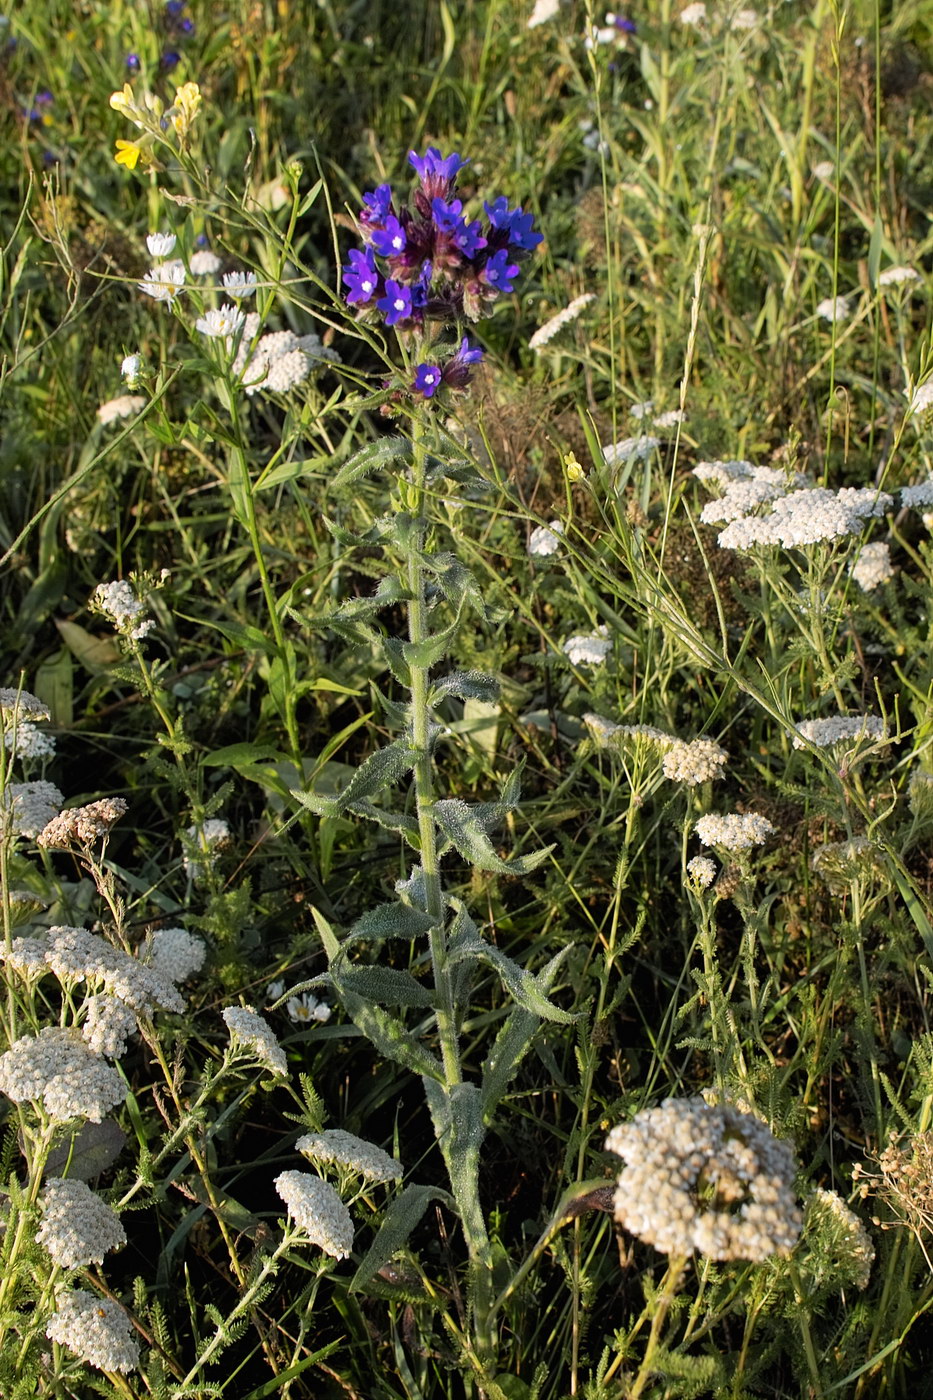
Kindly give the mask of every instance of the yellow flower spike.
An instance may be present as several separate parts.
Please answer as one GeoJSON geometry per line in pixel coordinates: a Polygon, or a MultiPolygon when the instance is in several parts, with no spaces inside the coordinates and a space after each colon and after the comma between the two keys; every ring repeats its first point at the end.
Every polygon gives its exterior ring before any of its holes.
{"type": "Polygon", "coordinates": [[[188,134],[202,104],[202,99],[198,83],[189,82],[179,86],[176,90],[175,102],[170,117],[173,128],[180,139],[184,139],[188,134]]]}
{"type": "Polygon", "coordinates": [[[135,169],[142,153],[139,146],[134,142],[122,140],[116,140],[116,146],[115,161],[131,170],[135,169]]]}

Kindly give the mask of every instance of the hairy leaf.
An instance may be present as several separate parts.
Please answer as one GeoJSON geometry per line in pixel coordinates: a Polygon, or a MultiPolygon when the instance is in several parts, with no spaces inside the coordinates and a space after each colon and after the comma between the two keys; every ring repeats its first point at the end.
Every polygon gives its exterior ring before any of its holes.
{"type": "Polygon", "coordinates": [[[361,1290],[396,1253],[405,1246],[412,1232],[419,1222],[431,1201],[436,1200],[452,1205],[449,1193],[428,1185],[410,1184],[389,1205],[377,1234],[348,1286],[352,1292],[361,1290]]]}
{"type": "Polygon", "coordinates": [[[390,938],[402,938],[412,940],[425,934],[430,930],[434,922],[431,916],[409,905],[398,902],[393,902],[377,906],[363,914],[350,928],[344,943],[345,948],[353,942],[365,940],[380,941],[390,938]]]}
{"type": "MultiPolygon", "coordinates": [[[[481,870],[511,875],[525,874],[535,869],[545,861],[554,847],[551,845],[528,856],[504,860],[495,851],[484,829],[487,820],[482,808],[479,813],[460,799],[446,799],[435,804],[434,813],[438,826],[464,859],[481,870]]],[[[485,804],[487,811],[499,804],[485,804]]]]}
{"type": "Polygon", "coordinates": [[[338,490],[359,480],[371,472],[398,462],[410,460],[412,452],[411,441],[399,436],[382,438],[368,445],[355,454],[341,467],[332,480],[331,489],[338,490]]]}

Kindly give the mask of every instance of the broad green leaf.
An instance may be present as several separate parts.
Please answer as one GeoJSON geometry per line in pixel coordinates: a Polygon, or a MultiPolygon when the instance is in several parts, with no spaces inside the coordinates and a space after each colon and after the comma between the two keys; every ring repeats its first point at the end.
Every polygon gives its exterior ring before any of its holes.
{"type": "Polygon", "coordinates": [[[254,491],[265,491],[312,474],[329,463],[331,459],[327,456],[317,456],[311,458],[285,462],[281,463],[256,481],[254,491]]]}
{"type": "Polygon", "coordinates": [[[419,982],[405,970],[378,966],[352,966],[342,959],[331,965],[331,975],[341,992],[349,992],[377,1005],[391,1005],[424,1008],[431,1008],[434,1004],[430,990],[419,982]]]}
{"type": "Polygon", "coordinates": [[[397,436],[383,438],[368,445],[352,456],[337,472],[331,484],[332,489],[338,490],[357,481],[371,472],[394,463],[411,460],[412,445],[409,440],[397,436]]]}
{"type": "Polygon", "coordinates": [[[48,706],[52,723],[61,727],[70,727],[73,721],[74,665],[71,653],[65,646],[42,662],[37,669],[32,689],[34,694],[48,706]]]}
{"type": "Polygon", "coordinates": [[[415,1039],[405,1023],[360,997],[350,990],[338,987],[337,993],[349,1017],[380,1054],[419,1075],[427,1082],[443,1082],[444,1072],[442,1064],[415,1039]]]}
{"type": "Polygon", "coordinates": [[[56,626],[67,648],[92,675],[102,674],[112,665],[121,660],[121,653],[117,644],[113,637],[96,637],[77,624],[70,621],[56,619],[56,626]]]}
{"type": "Polygon", "coordinates": [[[447,694],[464,699],[473,699],[491,703],[498,701],[501,688],[497,679],[478,671],[454,672],[433,682],[434,698],[447,694]]]}
{"type": "Polygon", "coordinates": [[[320,815],[339,815],[351,806],[377,794],[384,788],[394,783],[413,766],[414,754],[407,739],[399,739],[370,755],[356,770],[344,789],[337,796],[330,797],[293,789],[292,794],[303,806],[320,815]]]}
{"type": "Polygon", "coordinates": [[[434,921],[428,914],[407,904],[393,902],[380,905],[364,913],[350,928],[344,942],[344,948],[357,941],[381,941],[391,938],[400,938],[411,940],[422,936],[433,927],[434,921]]]}
{"type": "Polygon", "coordinates": [[[361,1290],[395,1254],[405,1246],[428,1206],[434,1199],[453,1205],[448,1193],[433,1186],[413,1184],[407,1186],[390,1202],[378,1232],[351,1281],[349,1287],[351,1292],[361,1290]]]}
{"type": "Polygon", "coordinates": [[[520,875],[532,871],[544,862],[553,849],[551,845],[528,856],[504,860],[495,851],[475,811],[460,799],[447,799],[435,804],[434,815],[438,826],[464,859],[481,870],[510,875],[520,875]]]}
{"type": "Polygon", "coordinates": [[[206,766],[228,766],[238,770],[247,765],[253,765],[264,762],[288,763],[288,757],[269,745],[244,741],[226,746],[213,751],[200,759],[201,763],[206,766]]]}

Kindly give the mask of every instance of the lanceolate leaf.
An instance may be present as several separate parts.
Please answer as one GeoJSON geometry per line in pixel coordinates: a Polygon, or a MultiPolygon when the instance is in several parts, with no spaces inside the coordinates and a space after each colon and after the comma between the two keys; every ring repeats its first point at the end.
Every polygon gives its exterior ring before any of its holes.
{"type": "Polygon", "coordinates": [[[414,1228],[418,1224],[431,1201],[439,1200],[452,1207],[453,1203],[447,1192],[428,1185],[411,1184],[407,1186],[389,1205],[378,1233],[359,1266],[349,1286],[351,1292],[361,1290],[396,1253],[405,1246],[414,1228]]]}
{"type": "Polygon", "coordinates": [[[427,1082],[443,1082],[444,1072],[440,1061],[416,1041],[405,1023],[348,989],[339,986],[335,987],[345,1009],[353,1022],[379,1053],[421,1076],[427,1082]]]}
{"type": "Polygon", "coordinates": [[[332,797],[293,789],[292,794],[303,806],[320,815],[339,815],[355,804],[376,795],[384,788],[394,783],[412,768],[415,756],[407,739],[403,737],[370,755],[360,766],[340,793],[332,797]]]}
{"type": "MultiPolygon", "coordinates": [[[[487,1235],[475,1188],[479,1167],[479,1152],[485,1133],[481,1095],[477,1085],[466,1082],[456,1083],[448,1089],[447,1085],[424,1079],[424,1088],[437,1139],[447,1166],[454,1198],[468,1237],[472,1236],[475,1245],[487,1235]]],[[[489,1253],[478,1262],[492,1266],[489,1253]]]]}
{"type": "Polygon", "coordinates": [[[553,972],[567,950],[563,950],[547,965],[542,974],[536,975],[522,968],[499,949],[478,936],[474,939],[463,939],[456,950],[458,959],[471,958],[484,962],[494,969],[514,1002],[542,1019],[564,1024],[571,1024],[580,1018],[581,1013],[566,1012],[549,1001],[544,990],[553,979],[553,972]],[[544,984],[538,979],[546,974],[550,974],[544,984]]]}
{"type": "Polygon", "coordinates": [[[349,991],[367,1001],[377,1004],[429,1008],[433,1006],[431,991],[405,970],[383,967],[376,965],[354,966],[341,961],[339,967],[336,961],[331,967],[331,976],[341,992],[349,991]]]}
{"type": "MultiPolygon", "coordinates": [[[[513,1010],[498,1033],[489,1055],[484,1063],[481,1087],[482,1107],[485,1121],[490,1121],[521,1061],[530,1048],[541,1019],[537,1013],[519,1004],[513,1010]]],[[[566,950],[561,950],[537,976],[538,991],[543,995],[549,990],[566,950]]]]}
{"type": "Polygon", "coordinates": [[[401,938],[411,940],[426,934],[434,924],[433,918],[426,913],[409,905],[398,902],[393,902],[378,906],[366,912],[352,925],[343,944],[344,948],[357,941],[381,941],[391,938],[401,938]]]}
{"type": "Polygon", "coordinates": [[[487,818],[460,799],[449,799],[435,803],[434,812],[438,826],[464,859],[481,870],[510,875],[519,875],[530,872],[543,863],[553,849],[551,845],[528,856],[504,860],[497,854],[484,829],[487,818]]]}
{"type": "Polygon", "coordinates": [[[376,442],[368,445],[349,459],[334,476],[330,487],[337,490],[358,480],[375,470],[399,462],[409,460],[412,453],[412,443],[406,439],[398,436],[383,438],[376,442]]]}
{"type": "Polygon", "coordinates": [[[490,703],[496,702],[500,695],[500,686],[497,679],[477,671],[455,672],[440,678],[433,683],[434,699],[446,694],[453,695],[463,699],[475,699],[490,703]]]}

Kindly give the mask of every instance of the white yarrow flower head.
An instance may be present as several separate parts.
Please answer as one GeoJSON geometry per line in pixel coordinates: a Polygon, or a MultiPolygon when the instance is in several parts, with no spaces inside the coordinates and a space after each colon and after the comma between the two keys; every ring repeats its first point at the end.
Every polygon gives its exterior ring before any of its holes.
{"type": "Polygon", "coordinates": [[[235,300],[243,299],[251,296],[257,291],[257,275],[254,271],[242,272],[234,271],[223,275],[222,282],[225,292],[235,300]]]}
{"type": "Polygon", "coordinates": [[[180,1014],[186,1005],[173,985],[135,957],[114,946],[105,939],[82,928],[67,926],[53,926],[40,938],[15,938],[10,952],[0,955],[4,961],[18,969],[29,969],[43,964],[54,973],[65,989],[72,990],[85,981],[117,998],[136,1013],[152,1015],[157,1006],[180,1014]]]}
{"type": "Polygon", "coordinates": [[[64,798],[57,786],[45,780],[36,780],[19,784],[8,784],[0,796],[0,828],[27,838],[36,838],[49,822],[58,816],[64,803],[64,798]]]}
{"type": "Polygon", "coordinates": [[[185,284],[186,276],[184,264],[177,259],[169,262],[158,264],[149,270],[147,276],[137,284],[140,291],[155,300],[172,305],[176,297],[185,284]]]}
{"type": "Polygon", "coordinates": [[[120,633],[132,639],[143,639],[155,626],[154,619],[146,617],[147,604],[138,598],[130,582],[122,579],[98,585],[91,599],[96,608],[111,620],[120,633]]]}
{"type": "Polygon", "coordinates": [[[202,249],[192,255],[189,262],[190,270],[193,276],[210,276],[218,272],[222,265],[222,259],[209,249],[202,249]]]}
{"type": "Polygon", "coordinates": [[[728,1104],[711,1106],[698,1097],[666,1100],[658,1107],[638,1112],[632,1122],[615,1127],[604,1146],[627,1163],[619,1176],[614,1201],[616,1219],[626,1230],[666,1254],[686,1256],[696,1253],[712,1259],[758,1261],[792,1252],[804,1224],[792,1190],[796,1164],[790,1144],[775,1137],[761,1120],[728,1104]]]}
{"type": "Polygon", "coordinates": [[[155,232],[148,235],[146,240],[148,251],[153,258],[167,258],[174,250],[176,243],[176,235],[155,232]]]}
{"type": "Polygon", "coordinates": [[[922,509],[933,506],[933,477],[926,481],[912,486],[901,488],[901,503],[903,507],[922,509]]]}
{"type": "Polygon", "coordinates": [[[118,1058],[126,1052],[128,1039],[138,1028],[136,1016],[129,1006],[120,998],[107,993],[99,993],[89,996],[86,1002],[87,1014],[81,1029],[82,1037],[94,1052],[110,1059],[118,1058]]]}
{"type": "Polygon", "coordinates": [[[107,838],[113,825],[127,813],[128,805],[125,799],[117,797],[101,799],[93,803],[68,809],[51,818],[39,833],[37,839],[39,845],[54,849],[66,849],[74,844],[87,847],[107,838]]]}
{"type": "Polygon", "coordinates": [[[549,522],[548,526],[537,526],[530,534],[527,547],[528,554],[533,557],[550,557],[559,551],[561,543],[560,537],[564,532],[564,528],[560,521],[555,519],[549,522]]]}
{"type": "Polygon", "coordinates": [[[644,420],[652,415],[655,407],[654,400],[649,399],[644,401],[631,404],[628,411],[630,416],[638,421],[644,420]]]}
{"type": "Polygon", "coordinates": [[[161,976],[174,984],[184,982],[202,967],[207,952],[203,940],[181,928],[165,928],[152,931],[141,949],[143,960],[161,976]]]}
{"type": "Polygon", "coordinates": [[[835,166],[833,161],[829,160],[825,160],[815,164],[812,168],[811,172],[814,178],[822,182],[828,182],[833,179],[835,172],[835,166]]]}
{"type": "Polygon", "coordinates": [[[816,1243],[801,1262],[801,1271],[808,1286],[816,1291],[832,1280],[837,1289],[850,1284],[860,1291],[867,1287],[875,1257],[875,1248],[862,1222],[837,1193],[823,1188],[817,1188],[807,1203],[806,1222],[806,1236],[808,1241],[815,1238],[816,1243]]]}
{"type": "Polygon", "coordinates": [[[676,426],[686,421],[686,413],[680,409],[674,409],[663,412],[652,419],[652,426],[656,429],[665,430],[676,426]]]}
{"type": "Polygon", "coordinates": [[[529,348],[536,351],[544,347],[567,325],[573,322],[582,314],[583,310],[595,300],[595,294],[587,293],[576,297],[564,308],[553,316],[535,331],[528,342],[529,348]]]}
{"type": "Polygon", "coordinates": [[[140,1348],[127,1313],[118,1303],[82,1289],[73,1289],[57,1299],[57,1309],[47,1324],[46,1337],[66,1347],[82,1361],[103,1371],[124,1373],[134,1370],[139,1364],[140,1348]]]}
{"type": "Polygon", "coordinates": [[[214,818],[205,820],[199,825],[192,825],[184,831],[182,841],[185,848],[183,855],[183,866],[189,878],[196,882],[204,877],[205,865],[212,865],[220,853],[232,844],[232,835],[228,824],[224,819],[214,818]],[[196,850],[198,858],[193,858],[196,850]]]}
{"type": "Polygon", "coordinates": [[[645,434],[635,437],[629,437],[612,444],[603,445],[602,451],[605,464],[610,467],[622,465],[633,460],[646,460],[660,445],[660,440],[656,437],[645,434]]]}
{"type": "Polygon", "coordinates": [[[842,295],[822,300],[816,307],[816,314],[831,323],[842,321],[850,316],[851,310],[848,298],[842,295]]]}
{"type": "Polygon", "coordinates": [[[81,1180],[52,1177],[46,1180],[44,1191],[39,1201],[44,1215],[35,1239],[47,1250],[55,1264],[64,1269],[70,1269],[94,1263],[102,1264],[106,1253],[122,1246],[126,1241],[125,1231],[114,1211],[81,1180]]]}
{"type": "Polygon", "coordinates": [[[888,736],[884,721],[879,717],[871,715],[857,716],[834,716],[821,719],[803,721],[796,726],[793,741],[794,749],[803,749],[806,741],[820,748],[832,747],[842,743],[849,745],[862,740],[872,743],[888,743],[888,736]]]}
{"type": "Polygon", "coordinates": [[[704,845],[734,852],[747,850],[765,843],[775,829],[769,820],[757,813],[733,813],[724,815],[709,814],[699,819],[695,826],[695,832],[704,845]]]}
{"type": "Polygon", "coordinates": [[[326,1253],[337,1259],[348,1258],[352,1248],[354,1229],[349,1211],[333,1187],[319,1177],[304,1172],[286,1171],[275,1178],[276,1191],[285,1203],[290,1217],[309,1239],[326,1253]]]}
{"type": "Polygon", "coordinates": [[[747,8],[739,10],[730,16],[728,23],[730,28],[734,30],[745,31],[750,31],[755,29],[759,26],[760,20],[758,13],[754,9],[747,8]]]}
{"type": "Polygon", "coordinates": [[[891,562],[889,545],[885,542],[874,542],[863,546],[856,561],[850,566],[850,574],[862,592],[870,592],[892,579],[896,572],[891,562]]]}
{"type": "Polygon", "coordinates": [[[696,2],[689,4],[678,15],[680,23],[688,27],[699,27],[705,24],[707,19],[707,5],[700,0],[696,2]]]}
{"type": "Polygon", "coordinates": [[[558,14],[560,7],[560,0],[535,0],[535,5],[527,23],[527,28],[535,28],[550,21],[558,14]]]}
{"type": "Polygon", "coordinates": [[[887,287],[913,283],[921,280],[920,275],[915,269],[909,266],[896,265],[886,269],[879,274],[878,281],[878,286],[883,288],[887,287]]]}
{"type": "Polygon", "coordinates": [[[246,315],[230,303],[225,303],[222,307],[209,310],[195,321],[195,329],[210,338],[225,338],[234,337],[245,324],[246,315]]]}
{"type": "Polygon", "coordinates": [[[56,749],[55,737],[29,722],[21,722],[13,729],[9,729],[4,733],[3,738],[6,748],[12,751],[14,757],[20,759],[39,759],[54,756],[56,749]]]}
{"type": "Polygon", "coordinates": [[[5,725],[22,720],[34,721],[50,719],[50,712],[48,706],[34,695],[26,691],[8,687],[0,687],[0,717],[5,725]]]}
{"type": "Polygon", "coordinates": [[[125,394],[118,396],[101,404],[97,410],[97,416],[100,423],[105,426],[117,421],[133,416],[139,413],[146,403],[146,399],[142,396],[125,394]]]}
{"type": "Polygon", "coordinates": [[[283,1076],[287,1074],[287,1062],[285,1054],[268,1023],[249,1006],[225,1008],[222,1013],[234,1046],[241,1045],[246,1052],[252,1052],[255,1058],[272,1071],[283,1076]]]}
{"type": "Polygon", "coordinates": [[[689,787],[721,777],[728,758],[728,753],[711,739],[700,737],[689,743],[676,739],[662,759],[662,772],[669,780],[683,782],[689,787]]]}
{"type": "Polygon", "coordinates": [[[594,633],[573,635],[564,641],[562,649],[572,665],[600,665],[604,663],[613,643],[608,636],[608,628],[603,624],[594,633]]]}
{"type": "Polygon", "coordinates": [[[286,1003],[285,1010],[291,1020],[297,1024],[307,1025],[313,1022],[324,1024],[328,1022],[332,1013],[332,1008],[326,1003],[317,999],[309,991],[289,998],[286,1003]]]}
{"type": "Polygon", "coordinates": [[[708,856],[695,856],[688,862],[686,868],[689,882],[694,884],[698,889],[707,889],[712,885],[717,873],[716,863],[708,856]]]}
{"type": "Polygon", "coordinates": [[[315,1163],[324,1163],[346,1168],[372,1182],[384,1182],[401,1179],[403,1172],[401,1163],[373,1144],[341,1129],[329,1129],[319,1133],[307,1134],[299,1138],[296,1144],[296,1149],[315,1163]]]}
{"type": "Polygon", "coordinates": [[[127,1083],[103,1058],[89,1047],[78,1032],[67,1028],[48,1027],[37,1035],[19,1038],[0,1058],[0,1090],[15,1102],[42,1102],[50,1119],[61,1122],[78,1117],[100,1123],[113,1107],[124,1101],[127,1093],[127,1083]]]}

